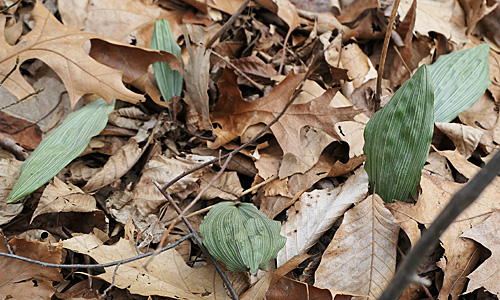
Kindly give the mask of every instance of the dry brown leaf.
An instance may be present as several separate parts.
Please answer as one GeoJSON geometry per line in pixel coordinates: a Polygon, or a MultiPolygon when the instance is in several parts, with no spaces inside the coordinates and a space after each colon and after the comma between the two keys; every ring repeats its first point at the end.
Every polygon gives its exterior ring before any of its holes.
{"type": "Polygon", "coordinates": [[[1,111],[0,112],[0,132],[3,133],[11,134],[15,140],[20,146],[29,150],[34,150],[42,140],[42,133],[40,129],[37,125],[24,120],[9,115],[1,111]]]}
{"type": "MultiPolygon", "coordinates": [[[[237,200],[241,194],[243,190],[237,172],[224,172],[218,179],[214,181],[212,185],[205,191],[201,198],[207,200],[218,198],[226,200],[237,200]]],[[[218,173],[209,173],[200,178],[201,181],[200,186],[201,191],[218,173]]]]}
{"type": "MultiPolygon", "coordinates": [[[[35,74],[34,78],[30,78],[30,82],[35,89],[45,88],[44,90],[30,101],[26,101],[7,108],[4,111],[10,115],[27,121],[31,123],[36,123],[45,136],[53,129],[59,125],[71,111],[71,106],[68,99],[68,95],[64,86],[61,80],[55,72],[48,66],[41,61],[35,61],[29,68],[30,72],[35,74]],[[33,109],[33,102],[36,103],[37,109],[33,109]]],[[[0,88],[0,106],[6,106],[17,101],[17,98],[3,88],[0,88]]],[[[77,106],[75,109],[81,107],[77,106]]]]}
{"type": "MultiPolygon", "coordinates": [[[[49,268],[10,258],[0,257],[0,268],[5,271],[0,273],[0,295],[6,299],[50,299],[56,290],[53,286],[54,281],[60,282],[64,281],[59,269],[55,268],[49,268]]],[[[60,264],[62,259],[62,248],[59,244],[52,252],[48,247],[46,243],[38,242],[27,242],[26,240],[15,238],[10,241],[9,244],[15,254],[32,259],[45,262],[60,264]]],[[[8,252],[4,241],[4,237],[0,235],[0,251],[6,253],[8,252]]]]}
{"type": "Polygon", "coordinates": [[[466,19],[467,29],[466,33],[469,34],[475,27],[478,21],[479,21],[485,16],[491,12],[497,7],[498,3],[497,1],[470,0],[459,0],[459,2],[464,11],[466,19]]]}
{"type": "MultiPolygon", "coordinates": [[[[287,111],[271,129],[284,153],[287,160],[297,162],[295,165],[304,165],[308,167],[296,168],[304,172],[311,168],[318,160],[319,156],[330,139],[340,139],[335,126],[337,122],[352,120],[359,113],[354,107],[334,107],[329,104],[335,96],[337,91],[330,89],[321,96],[307,103],[291,105],[287,111]],[[311,132],[313,136],[316,131],[322,131],[330,137],[323,139],[324,143],[318,141],[308,140],[307,132],[311,132]]],[[[216,129],[217,140],[212,147],[219,146],[225,144],[237,136],[241,136],[249,126],[260,123],[268,124],[277,116],[291,96],[294,90],[302,80],[303,75],[291,74],[277,86],[273,90],[270,94],[254,101],[247,101],[243,99],[236,83],[236,75],[226,68],[219,82],[220,96],[212,114],[212,121],[218,123],[221,127],[216,129]]],[[[280,169],[280,177],[288,176],[290,172],[283,174],[280,169]]],[[[288,167],[289,172],[293,169],[288,167]]]]}
{"type": "Polygon", "coordinates": [[[203,46],[192,45],[189,40],[188,27],[183,27],[186,37],[186,47],[190,57],[189,63],[185,68],[184,81],[186,84],[186,91],[189,97],[185,97],[186,104],[192,108],[197,113],[193,117],[197,119],[197,125],[199,129],[206,130],[212,130],[212,126],[209,113],[209,97],[207,92],[209,83],[210,67],[210,50],[208,50],[203,46]]]}
{"type": "MultiPolygon", "coordinates": [[[[41,2],[37,1],[32,13],[32,17],[36,23],[32,31],[22,37],[20,42],[13,46],[8,45],[4,39],[4,33],[5,15],[0,15],[0,42],[7,45],[0,49],[0,67],[9,70],[15,65],[16,58],[19,57],[21,63],[29,59],[39,59],[45,62],[59,75],[67,89],[72,106],[76,105],[77,101],[85,94],[97,94],[108,101],[119,99],[135,103],[145,98],[141,95],[133,92],[126,88],[122,81],[123,71],[111,68],[99,63],[86,53],[82,45],[90,40],[99,41],[117,47],[127,48],[136,53],[133,60],[129,60],[136,66],[141,65],[141,69],[146,72],[148,67],[152,62],[169,60],[172,68],[182,71],[179,60],[172,54],[140,48],[118,43],[95,34],[87,33],[62,25],[44,6],[41,2]]],[[[15,96],[21,98],[35,90],[24,78],[18,69],[2,85],[15,96]]]]}
{"type": "MultiPolygon", "coordinates": [[[[416,18],[414,31],[427,36],[430,31],[434,31],[442,34],[449,39],[459,45],[469,41],[466,35],[465,15],[457,0],[434,1],[430,0],[419,0],[417,6],[416,18]]],[[[398,11],[401,16],[405,16],[411,7],[413,0],[402,0],[400,4],[398,11]]]]}
{"type": "MultiPolygon", "coordinates": [[[[225,292],[222,285],[222,281],[212,265],[208,265],[202,268],[195,269],[188,267],[180,255],[175,249],[170,249],[157,255],[121,265],[115,271],[115,267],[104,268],[106,272],[97,276],[111,283],[120,288],[128,289],[131,293],[147,296],[154,295],[184,299],[231,299],[225,292]]],[[[136,249],[128,240],[120,239],[116,244],[109,246],[105,245],[93,235],[82,235],[64,241],[64,247],[73,251],[89,255],[99,263],[104,263],[132,257],[137,255],[136,249]]]]}
{"type": "Polygon", "coordinates": [[[182,35],[180,27],[181,16],[184,12],[180,9],[172,10],[166,10],[156,5],[149,5],[146,1],[124,0],[94,0],[90,3],[83,1],[58,1],[58,9],[64,24],[68,26],[107,37],[130,45],[134,40],[137,46],[149,48],[155,21],[158,19],[168,19],[175,39],[182,35]]]}
{"type": "Polygon", "coordinates": [[[468,126],[462,124],[452,123],[435,123],[435,126],[451,140],[454,144],[459,153],[468,158],[470,157],[477,147],[484,133],[479,129],[468,126]]]}
{"type": "Polygon", "coordinates": [[[71,184],[66,184],[56,177],[54,177],[53,181],[45,188],[37,207],[31,218],[31,222],[39,215],[51,213],[72,212],[89,212],[98,211],[95,198],[93,196],[86,194],[79,188],[70,183],[71,184]]]}
{"type": "Polygon", "coordinates": [[[318,240],[352,204],[356,203],[364,199],[368,190],[368,176],[362,167],[342,185],[331,190],[315,190],[309,193],[302,194],[299,200],[287,211],[288,220],[282,224],[281,234],[287,238],[287,242],[284,248],[279,251],[277,258],[279,267],[296,255],[305,254],[318,240]]]}
{"type": "Polygon", "coordinates": [[[500,101],[500,53],[498,53],[492,49],[490,49],[490,57],[489,61],[490,71],[490,77],[491,83],[488,89],[491,93],[496,102],[499,103],[500,101]]]}
{"type": "Polygon", "coordinates": [[[426,163],[424,166],[423,171],[427,174],[432,175],[441,179],[447,181],[453,182],[454,180],[452,172],[447,162],[445,157],[436,152],[431,152],[428,156],[426,163]]]}
{"type": "Polygon", "coordinates": [[[478,267],[478,268],[468,275],[470,281],[467,287],[466,293],[470,293],[479,288],[484,287],[487,291],[498,296],[500,295],[500,252],[500,237],[500,212],[494,212],[491,216],[482,223],[477,225],[463,233],[461,237],[469,238],[481,244],[486,248],[491,251],[491,256],[478,267]]]}
{"type": "MultiPolygon", "coordinates": [[[[20,175],[20,169],[22,162],[17,160],[13,158],[0,158],[0,225],[6,224],[11,220],[17,216],[22,211],[23,207],[23,203],[7,203],[6,201],[10,192],[11,191],[20,175]]],[[[4,243],[0,241],[0,244],[4,243]]]]}
{"type": "Polygon", "coordinates": [[[345,46],[342,50],[342,54],[340,58],[341,63],[340,67],[347,69],[349,78],[353,80],[349,82],[344,82],[342,85],[342,91],[344,95],[348,98],[350,98],[354,90],[358,88],[363,84],[371,79],[376,78],[377,73],[371,61],[358,45],[354,43],[345,46]]]}
{"type": "Polygon", "coordinates": [[[497,105],[492,97],[487,93],[485,93],[467,110],[459,115],[460,120],[466,125],[483,130],[484,134],[481,139],[480,144],[483,150],[487,153],[491,153],[500,143],[500,126],[496,126],[500,117],[497,105]]]}
{"type": "Polygon", "coordinates": [[[87,191],[94,191],[115,181],[122,177],[127,172],[131,169],[140,158],[146,147],[140,147],[135,139],[131,138],[128,143],[119,149],[115,154],[111,156],[103,167],[90,178],[82,190],[87,191]]]}
{"type": "MultiPolygon", "coordinates": [[[[440,265],[444,270],[444,276],[443,285],[440,291],[439,299],[447,299],[449,295],[456,300],[461,293],[463,288],[467,282],[466,277],[472,270],[479,257],[477,250],[477,246],[474,242],[460,237],[463,232],[483,222],[492,212],[500,209],[500,201],[498,201],[498,187],[494,184],[489,186],[485,190],[474,203],[457,218],[443,234],[440,239],[445,250],[443,261],[440,265]]],[[[416,205],[403,204],[398,207],[393,207],[392,209],[428,227],[447,204],[451,198],[463,185],[457,183],[444,181],[438,178],[423,174],[421,182],[422,192],[416,205]]],[[[461,172],[467,172],[463,170],[461,172]]]]}
{"type": "Polygon", "coordinates": [[[352,209],[346,212],[342,224],[335,234],[333,239],[323,254],[321,262],[315,274],[315,286],[324,287],[351,293],[367,295],[376,298],[380,296],[395,273],[397,245],[399,228],[393,221],[392,215],[384,206],[383,200],[377,195],[370,195],[364,200],[360,202],[352,209]]]}

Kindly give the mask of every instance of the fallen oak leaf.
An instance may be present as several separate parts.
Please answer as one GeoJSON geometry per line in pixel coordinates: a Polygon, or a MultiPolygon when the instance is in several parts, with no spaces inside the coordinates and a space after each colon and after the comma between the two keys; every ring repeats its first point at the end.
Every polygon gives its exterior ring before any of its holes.
{"type": "MultiPolygon", "coordinates": [[[[108,67],[98,62],[86,53],[83,48],[84,43],[89,40],[100,40],[112,45],[134,49],[147,59],[141,59],[141,70],[147,70],[147,66],[154,61],[169,61],[172,68],[181,71],[179,60],[172,54],[132,46],[113,41],[95,34],[82,32],[76,29],[62,25],[44,6],[41,2],[37,1],[32,12],[32,18],[35,22],[35,26],[32,31],[21,37],[20,41],[14,46],[10,46],[5,40],[4,34],[6,17],[0,14],[0,44],[5,45],[0,50],[0,68],[10,70],[18,57],[21,63],[29,59],[40,59],[52,68],[59,76],[67,89],[72,106],[85,94],[97,94],[110,103],[114,98],[133,103],[144,100],[143,96],[127,89],[122,81],[124,71],[108,67]]],[[[16,97],[20,98],[35,91],[33,87],[24,79],[19,70],[15,70],[8,79],[4,82],[3,86],[16,97]]]]}
{"type": "MultiPolygon", "coordinates": [[[[214,132],[218,138],[210,148],[216,148],[227,143],[233,139],[240,136],[252,125],[261,123],[268,124],[277,117],[303,79],[303,75],[291,73],[267,95],[254,101],[247,101],[242,97],[237,85],[237,77],[231,70],[226,69],[221,77],[218,85],[220,93],[219,98],[212,114],[212,122],[219,124],[221,128],[216,128],[214,132]]],[[[303,128],[312,127],[322,131],[335,140],[341,140],[334,125],[338,122],[353,120],[360,112],[352,106],[342,107],[329,106],[331,101],[338,92],[334,89],[329,89],[320,96],[306,103],[292,104],[281,118],[270,128],[283,151],[285,157],[290,157],[312,167],[317,161],[322,151],[329,143],[322,143],[320,151],[313,151],[306,149],[303,144],[309,143],[308,147],[314,147],[315,145],[301,136],[303,128]]]]}

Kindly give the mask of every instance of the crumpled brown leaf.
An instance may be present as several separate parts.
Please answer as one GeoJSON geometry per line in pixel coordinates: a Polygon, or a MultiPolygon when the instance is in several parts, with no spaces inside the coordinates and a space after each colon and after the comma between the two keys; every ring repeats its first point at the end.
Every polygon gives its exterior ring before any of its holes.
{"type": "MultiPolygon", "coordinates": [[[[155,51],[118,43],[95,34],[85,33],[73,28],[62,25],[44,6],[41,2],[37,1],[31,17],[35,20],[35,27],[27,34],[21,37],[21,41],[13,46],[8,45],[4,37],[5,15],[0,15],[0,43],[4,45],[0,50],[0,68],[11,69],[15,64],[16,58],[19,57],[21,63],[29,59],[37,58],[43,61],[47,64],[59,75],[67,89],[72,106],[76,105],[77,101],[85,94],[97,94],[109,102],[115,99],[136,103],[140,100],[144,100],[144,96],[135,93],[126,88],[122,81],[124,71],[108,67],[96,61],[85,52],[83,46],[86,41],[94,39],[118,47],[127,47],[136,52],[133,60],[135,67],[140,66],[145,74],[149,65],[155,61],[164,61],[169,63],[173,68],[182,72],[179,60],[173,55],[165,52],[155,51]]],[[[18,69],[4,82],[3,86],[19,99],[35,91],[33,87],[24,79],[18,69]]]]}
{"type": "MultiPolygon", "coordinates": [[[[0,268],[4,271],[0,273],[0,295],[6,299],[50,299],[56,290],[52,285],[54,281],[63,281],[63,277],[60,273],[60,269],[54,268],[49,268],[10,258],[0,257],[0,268]]],[[[62,248],[59,244],[54,250],[49,250],[47,243],[37,242],[29,242],[23,239],[15,238],[8,243],[15,254],[32,259],[50,263],[61,263],[62,257],[62,248]]],[[[4,237],[0,235],[0,251],[5,253],[8,252],[4,241],[4,237]]]]}
{"type": "MultiPolygon", "coordinates": [[[[271,129],[284,153],[284,160],[298,161],[307,166],[300,172],[305,172],[316,163],[323,149],[333,140],[341,140],[335,126],[337,122],[353,120],[360,112],[352,106],[342,107],[333,107],[329,104],[337,92],[330,88],[321,96],[306,103],[292,104],[287,111],[271,129]],[[308,132],[315,133],[320,130],[326,134],[322,142],[316,139],[312,140],[308,139],[308,132]]],[[[254,101],[247,101],[243,99],[236,83],[236,77],[232,71],[226,69],[223,74],[219,83],[220,96],[212,114],[212,121],[218,123],[222,128],[216,128],[215,133],[218,139],[211,147],[217,147],[227,143],[233,139],[242,135],[249,126],[262,123],[268,124],[277,116],[291,96],[293,92],[302,80],[303,76],[292,73],[285,78],[271,93],[254,101]]],[[[281,178],[290,175],[280,173],[281,178]]]]}

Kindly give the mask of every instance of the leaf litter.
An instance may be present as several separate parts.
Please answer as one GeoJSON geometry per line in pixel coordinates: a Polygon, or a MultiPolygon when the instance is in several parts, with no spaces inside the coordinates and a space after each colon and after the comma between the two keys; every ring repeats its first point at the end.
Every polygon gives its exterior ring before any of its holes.
{"type": "MultiPolygon", "coordinates": [[[[227,272],[242,299],[297,299],[367,296],[378,297],[388,282],[401,258],[395,254],[409,250],[458,189],[473,177],[496,150],[498,143],[498,86],[500,75],[498,33],[487,26],[500,9],[498,3],[478,1],[402,1],[384,76],[382,105],[422,64],[432,64],[440,55],[474,47],[486,40],[490,47],[490,86],[474,105],[449,123],[436,123],[430,152],[422,176],[416,203],[382,204],[377,196],[367,196],[367,179],[363,169],[363,130],[373,112],[371,100],[389,9],[376,1],[330,4],[323,1],[262,1],[251,3],[211,47],[205,47],[244,0],[191,1],[126,1],[92,1],[92,5],[59,0],[55,16],[40,1],[22,1],[0,16],[3,46],[0,52],[0,75],[2,79],[16,64],[17,56],[21,62],[0,88],[2,107],[37,91],[34,98],[2,111],[0,165],[3,201],[0,205],[0,222],[3,235],[15,254],[53,263],[112,262],[156,249],[164,238],[169,244],[190,231],[182,222],[168,229],[178,215],[152,182],[166,183],[180,174],[215,158],[215,162],[181,179],[166,190],[183,209],[204,189],[208,189],[186,214],[196,231],[207,209],[222,200],[252,202],[269,217],[282,222],[282,234],[288,238],[287,245],[259,278],[248,278],[245,273],[227,272]],[[21,160],[73,111],[101,97],[108,101],[118,99],[105,130],[91,140],[85,151],[48,183],[17,204],[5,202],[20,173],[21,160]],[[183,96],[167,105],[162,100],[150,65],[157,61],[169,62],[172,68],[182,71],[180,61],[171,54],[148,49],[156,19],[168,19],[185,61],[183,96]],[[226,160],[216,160],[247,141],[277,116],[303,81],[303,90],[282,117],[262,137],[234,156],[220,177],[208,186],[226,160]],[[320,65],[307,79],[304,74],[319,57],[320,65]],[[168,107],[175,120],[160,112],[168,107]]],[[[57,298],[103,297],[103,292],[124,298],[143,297],[195,299],[230,299],[221,279],[195,243],[185,242],[181,246],[120,267],[72,272],[66,269],[40,267],[1,256],[0,263],[13,271],[0,274],[2,296],[57,298]]],[[[472,297],[478,299],[499,296],[497,279],[492,273],[498,269],[498,179],[448,229],[419,275],[433,281],[430,287],[411,285],[404,294],[403,299],[472,297]]],[[[0,242],[1,252],[10,252],[6,243],[0,242]]]]}

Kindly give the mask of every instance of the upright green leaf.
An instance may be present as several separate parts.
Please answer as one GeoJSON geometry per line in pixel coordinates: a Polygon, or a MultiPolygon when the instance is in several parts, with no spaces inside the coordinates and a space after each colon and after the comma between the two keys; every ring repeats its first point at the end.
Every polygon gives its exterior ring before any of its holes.
{"type": "Polygon", "coordinates": [[[9,195],[7,202],[14,202],[23,197],[31,193],[46,183],[51,179],[62,169],[83,152],[92,137],[100,133],[104,128],[108,120],[108,115],[113,111],[115,101],[110,105],[102,98],[89,104],[77,111],[70,114],[62,124],[40,143],[35,150],[21,166],[21,175],[9,195]]]}
{"type": "MultiPolygon", "coordinates": [[[[181,95],[183,83],[182,75],[178,71],[174,71],[168,64],[161,62],[154,62],[153,67],[157,82],[162,95],[165,101],[169,101],[172,97],[181,95]]],[[[150,47],[153,49],[166,51],[175,55],[182,63],[181,49],[174,38],[168,20],[156,20],[155,26],[150,47]]]]}
{"type": "Polygon", "coordinates": [[[214,206],[206,216],[200,227],[200,231],[203,238],[203,243],[213,257],[225,264],[228,269],[234,271],[249,271],[255,275],[258,269],[264,269],[268,261],[275,258],[279,250],[285,246],[286,238],[280,235],[281,223],[270,219],[256,208],[253,204],[247,203],[236,204],[232,202],[221,202],[214,206]]]}
{"type": "Polygon", "coordinates": [[[479,46],[466,50],[453,52],[449,54],[440,56],[436,62],[428,68],[431,75],[434,88],[434,92],[435,102],[434,106],[435,110],[434,116],[435,122],[450,122],[459,114],[467,109],[474,104],[485,91],[490,84],[489,71],[489,45],[485,43],[479,46]]]}
{"type": "Polygon", "coordinates": [[[414,193],[421,176],[421,171],[426,160],[432,137],[434,113],[433,107],[434,103],[434,95],[430,76],[427,68],[424,64],[393,96],[389,102],[379,111],[374,114],[366,126],[364,133],[365,144],[363,149],[366,156],[365,169],[369,176],[371,192],[376,188],[376,193],[386,202],[394,202],[394,200],[405,201],[410,193],[414,193]]]}

